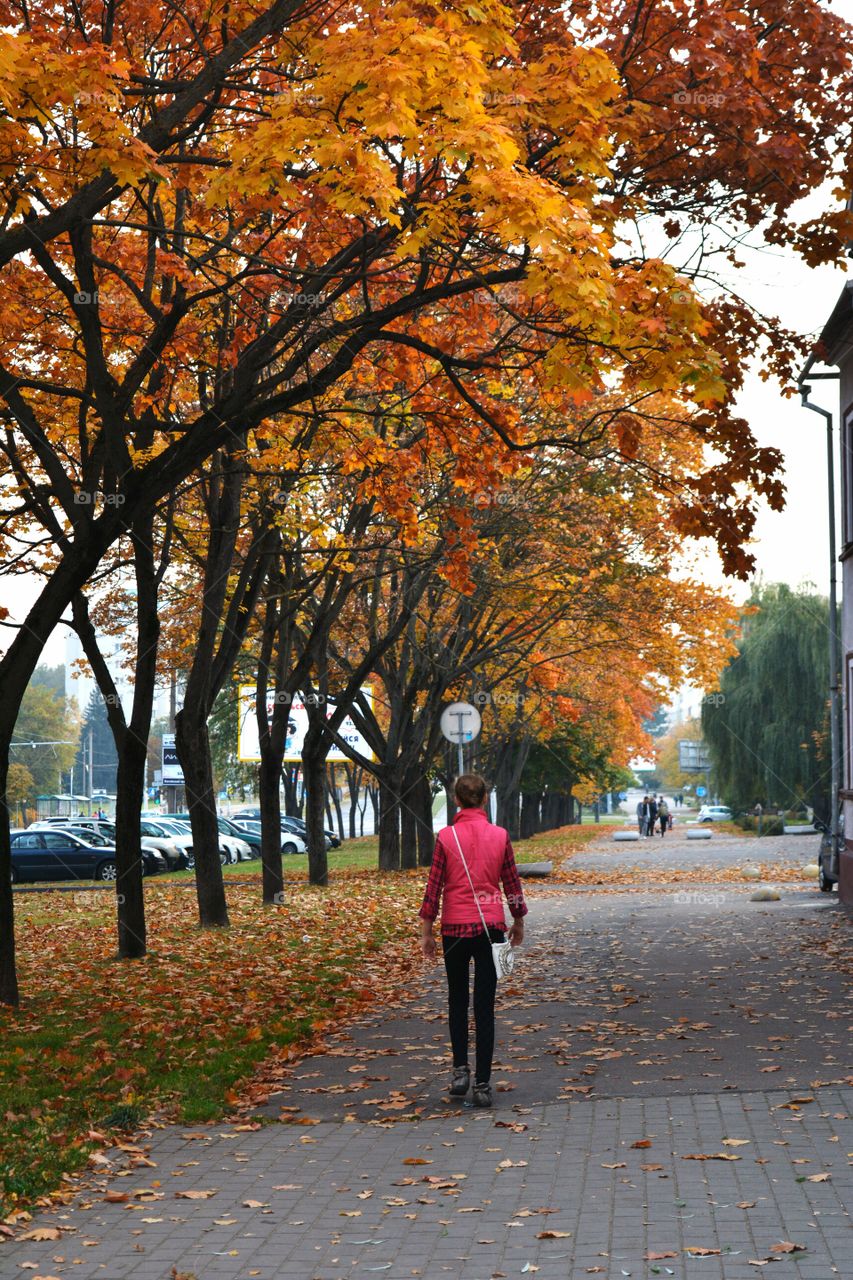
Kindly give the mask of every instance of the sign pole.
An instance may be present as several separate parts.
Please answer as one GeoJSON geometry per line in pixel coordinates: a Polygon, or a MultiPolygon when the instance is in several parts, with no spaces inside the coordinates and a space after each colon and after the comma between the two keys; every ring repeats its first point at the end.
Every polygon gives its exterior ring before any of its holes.
{"type": "Polygon", "coordinates": [[[464,744],[473,740],[479,734],[482,723],[480,713],[476,707],[467,703],[453,703],[446,707],[441,716],[441,732],[448,741],[457,746],[458,775],[464,774],[464,744]]]}

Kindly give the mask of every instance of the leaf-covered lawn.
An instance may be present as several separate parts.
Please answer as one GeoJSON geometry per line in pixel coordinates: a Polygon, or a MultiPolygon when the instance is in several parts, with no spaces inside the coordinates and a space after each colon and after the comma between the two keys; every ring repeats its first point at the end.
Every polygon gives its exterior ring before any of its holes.
{"type": "Polygon", "coordinates": [[[25,999],[19,1011],[0,1009],[0,1206],[4,1210],[56,1189],[63,1173],[85,1164],[92,1147],[86,1132],[133,1125],[154,1108],[165,1108],[183,1121],[202,1121],[222,1115],[240,1101],[240,1087],[263,1057],[306,1044],[327,1025],[372,999],[384,983],[404,984],[418,956],[412,942],[421,877],[387,877],[362,883],[360,877],[322,891],[302,886],[291,891],[283,908],[262,909],[258,886],[228,890],[231,930],[202,931],[197,928],[195,893],[187,886],[150,882],[146,886],[150,953],[145,959],[124,963],[114,960],[113,895],[102,891],[16,895],[21,985],[25,999]]]}

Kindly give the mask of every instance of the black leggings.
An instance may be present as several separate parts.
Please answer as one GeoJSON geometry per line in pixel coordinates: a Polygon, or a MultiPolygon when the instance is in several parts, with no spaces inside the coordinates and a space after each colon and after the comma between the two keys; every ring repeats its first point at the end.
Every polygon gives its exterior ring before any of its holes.
{"type": "Polygon", "coordinates": [[[482,931],[477,937],[456,937],[441,935],[448,983],[449,1023],[454,1067],[468,1064],[468,1050],[469,1028],[468,1021],[470,960],[474,959],[474,1013],[476,1037],[476,1058],[475,1083],[487,1083],[490,1079],[495,1036],[494,1006],[497,983],[497,977],[491,953],[491,942],[503,942],[505,937],[504,931],[491,927],[489,940],[482,931]]]}

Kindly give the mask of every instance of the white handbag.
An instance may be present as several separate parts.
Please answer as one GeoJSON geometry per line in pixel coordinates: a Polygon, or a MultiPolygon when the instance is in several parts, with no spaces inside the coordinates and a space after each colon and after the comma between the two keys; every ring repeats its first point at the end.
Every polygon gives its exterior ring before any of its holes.
{"type": "MultiPolygon", "coordinates": [[[[508,940],[500,943],[491,942],[491,951],[498,981],[512,974],[514,966],[514,948],[508,940]]],[[[455,827],[450,828],[455,839],[458,851],[464,867],[484,929],[487,939],[489,936],[489,930],[476,892],[467,865],[455,827]]]]}

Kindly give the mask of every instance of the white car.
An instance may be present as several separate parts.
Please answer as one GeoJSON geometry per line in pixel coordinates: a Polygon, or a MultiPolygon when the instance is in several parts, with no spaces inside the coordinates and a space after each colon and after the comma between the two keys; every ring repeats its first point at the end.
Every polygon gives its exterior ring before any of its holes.
{"type": "Polygon", "coordinates": [[[698,812],[697,818],[697,822],[725,821],[730,821],[733,816],[731,809],[727,806],[721,805],[703,805],[698,812]]]}
{"type": "MultiPolygon", "coordinates": [[[[252,860],[253,854],[250,846],[247,842],[220,832],[219,837],[219,844],[220,862],[224,865],[230,863],[252,860]]],[[[192,845],[192,834],[190,824],[180,819],[162,817],[157,819],[157,824],[170,832],[174,832],[192,845]]]]}
{"type": "MultiPolygon", "coordinates": [[[[307,853],[307,844],[304,838],[294,832],[282,829],[281,838],[281,850],[283,855],[302,854],[307,853]]],[[[234,825],[244,828],[250,832],[257,834],[261,834],[261,823],[252,819],[234,819],[234,825]]],[[[327,838],[326,845],[327,851],[330,847],[331,843],[327,838]]]]}

